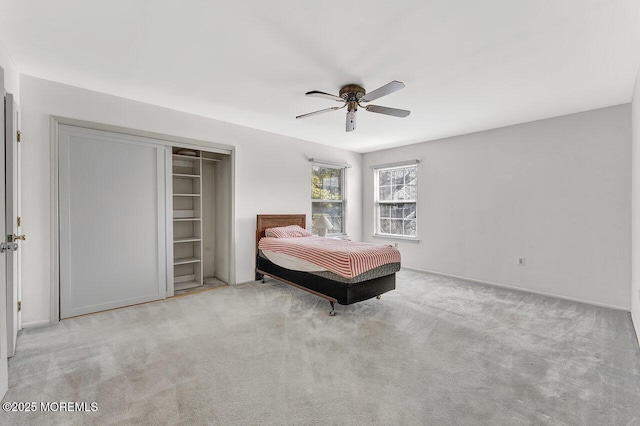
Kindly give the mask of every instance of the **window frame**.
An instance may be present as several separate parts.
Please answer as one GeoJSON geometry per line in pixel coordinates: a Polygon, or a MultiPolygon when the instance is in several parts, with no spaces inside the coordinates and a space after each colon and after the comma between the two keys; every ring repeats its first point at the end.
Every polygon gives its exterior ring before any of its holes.
{"type": "Polygon", "coordinates": [[[342,230],[341,232],[333,232],[327,231],[326,237],[347,237],[347,214],[346,209],[347,205],[346,194],[346,186],[347,182],[346,175],[348,165],[335,165],[323,163],[311,162],[311,178],[313,178],[313,168],[318,167],[322,168],[340,170],[340,179],[339,183],[340,187],[340,200],[320,199],[315,199],[311,198],[311,231],[314,235],[318,235],[316,230],[313,227],[314,218],[313,217],[313,207],[314,203],[340,203],[342,206],[341,210],[342,214],[341,216],[342,230]]]}
{"type": "Polygon", "coordinates": [[[418,185],[419,169],[417,159],[411,161],[373,166],[374,192],[374,230],[373,237],[402,240],[415,242],[419,242],[419,223],[418,219],[419,203],[418,185]],[[385,171],[402,169],[415,168],[416,184],[416,191],[414,200],[396,200],[384,201],[380,200],[380,172],[385,171]],[[415,215],[416,231],[414,236],[399,234],[382,233],[381,228],[381,219],[380,215],[381,205],[385,205],[404,204],[415,204],[415,215]]]}

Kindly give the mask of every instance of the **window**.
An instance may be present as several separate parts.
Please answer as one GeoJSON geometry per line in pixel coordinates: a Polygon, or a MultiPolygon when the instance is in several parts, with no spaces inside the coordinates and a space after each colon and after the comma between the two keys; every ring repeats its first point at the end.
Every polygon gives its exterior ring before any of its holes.
{"type": "MultiPolygon", "coordinates": [[[[345,234],[345,221],[344,190],[345,168],[335,167],[313,164],[312,166],[311,187],[312,209],[312,224],[316,221],[321,214],[325,214],[333,226],[333,229],[327,231],[330,234],[345,234]]],[[[312,232],[317,235],[317,230],[313,228],[312,232]]]]}
{"type": "Polygon", "coordinates": [[[417,238],[417,165],[415,161],[410,164],[398,166],[381,166],[375,168],[375,184],[376,234],[412,238],[417,238]]]}

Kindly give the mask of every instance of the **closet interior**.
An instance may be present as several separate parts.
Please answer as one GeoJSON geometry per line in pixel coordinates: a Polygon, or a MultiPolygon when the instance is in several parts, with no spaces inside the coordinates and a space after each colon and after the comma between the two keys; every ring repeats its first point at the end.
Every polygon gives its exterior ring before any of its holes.
{"type": "Polygon", "coordinates": [[[196,290],[202,288],[228,284],[228,270],[229,212],[227,200],[229,189],[228,183],[230,156],[218,153],[174,147],[172,151],[172,165],[173,255],[173,293],[196,290]]]}

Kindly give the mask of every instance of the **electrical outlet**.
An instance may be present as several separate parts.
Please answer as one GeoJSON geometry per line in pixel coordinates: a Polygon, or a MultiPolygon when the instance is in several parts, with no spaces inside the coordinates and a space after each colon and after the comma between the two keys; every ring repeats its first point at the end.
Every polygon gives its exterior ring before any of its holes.
{"type": "Polygon", "coordinates": [[[518,260],[518,265],[520,266],[524,266],[525,264],[525,258],[523,257],[519,257],[518,260]]]}

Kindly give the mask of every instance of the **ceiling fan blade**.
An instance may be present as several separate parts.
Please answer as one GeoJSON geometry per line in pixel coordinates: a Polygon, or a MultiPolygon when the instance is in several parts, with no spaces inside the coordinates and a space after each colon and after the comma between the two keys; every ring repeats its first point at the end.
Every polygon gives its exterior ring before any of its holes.
{"type": "Polygon", "coordinates": [[[364,95],[360,100],[360,102],[369,102],[384,96],[388,95],[404,88],[405,87],[404,83],[397,81],[393,81],[375,90],[364,95]]]}
{"type": "Polygon", "coordinates": [[[308,117],[324,113],[331,111],[334,111],[342,108],[344,107],[333,107],[325,109],[324,109],[309,113],[296,116],[296,119],[299,119],[308,117]]]}
{"type": "Polygon", "coordinates": [[[356,126],[356,112],[355,110],[351,110],[347,112],[346,117],[346,132],[350,132],[355,130],[356,126]]]}
{"type": "Polygon", "coordinates": [[[398,117],[406,117],[410,115],[410,111],[406,110],[387,107],[374,105],[369,105],[365,107],[366,111],[377,113],[398,117]]]}
{"type": "Polygon", "coordinates": [[[338,96],[323,92],[314,90],[315,91],[310,91],[305,94],[307,96],[314,97],[318,97],[332,100],[340,102],[344,102],[346,101],[342,98],[338,96]]]}

